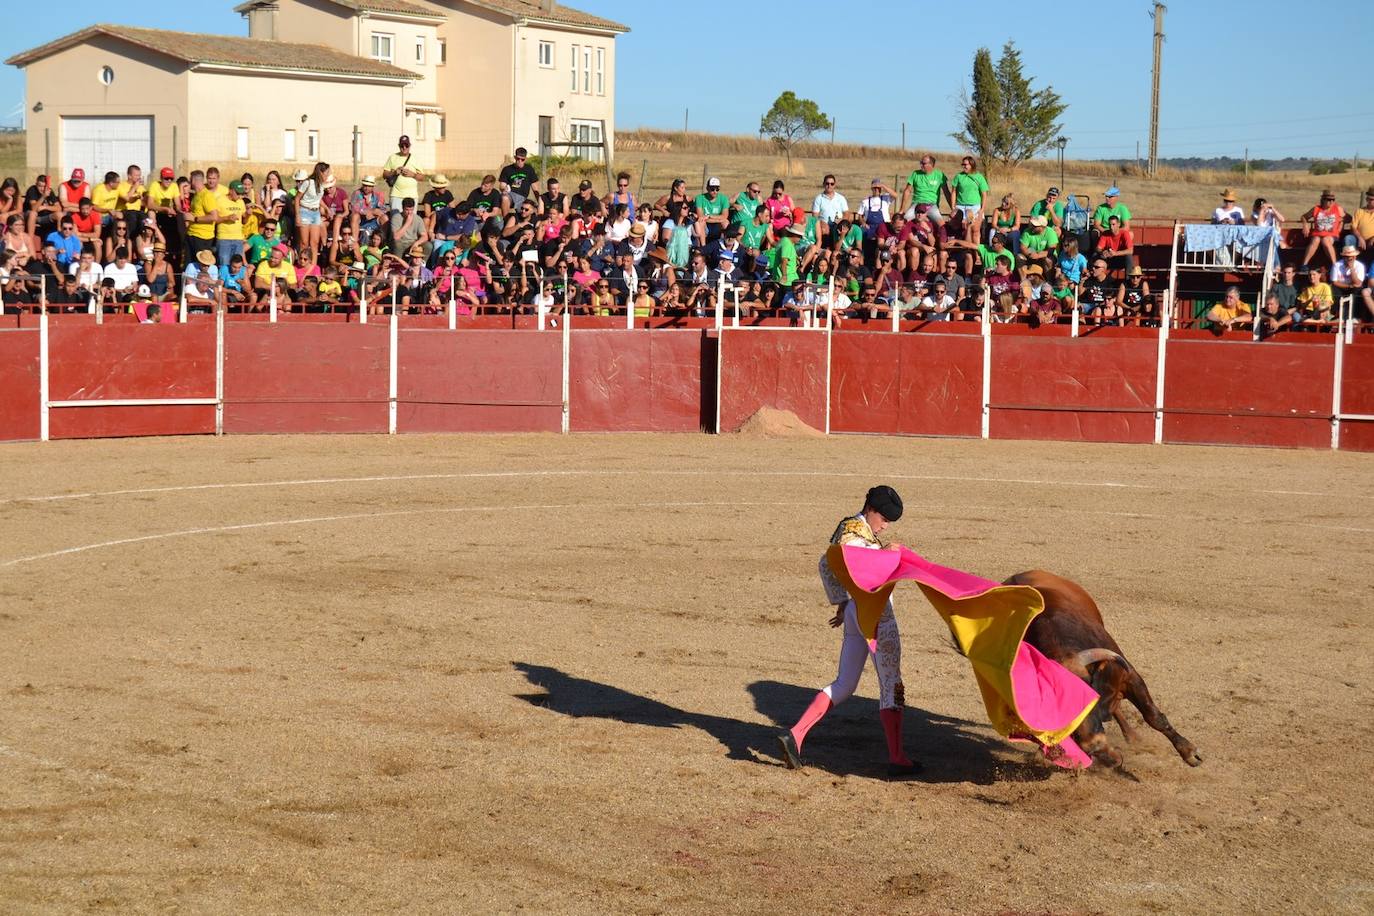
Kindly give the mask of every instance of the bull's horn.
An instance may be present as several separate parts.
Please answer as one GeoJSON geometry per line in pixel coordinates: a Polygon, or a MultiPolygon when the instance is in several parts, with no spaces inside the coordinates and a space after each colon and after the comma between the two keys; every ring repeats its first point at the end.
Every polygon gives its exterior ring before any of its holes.
{"type": "Polygon", "coordinates": [[[1086,680],[1090,678],[1089,665],[1120,657],[1116,652],[1102,648],[1093,648],[1081,651],[1065,659],[1061,663],[1065,668],[1077,676],[1086,680]]]}
{"type": "Polygon", "coordinates": [[[1078,652],[1075,656],[1075,661],[1086,670],[1087,666],[1112,659],[1119,659],[1120,657],[1116,652],[1102,648],[1093,648],[1078,652]]]}

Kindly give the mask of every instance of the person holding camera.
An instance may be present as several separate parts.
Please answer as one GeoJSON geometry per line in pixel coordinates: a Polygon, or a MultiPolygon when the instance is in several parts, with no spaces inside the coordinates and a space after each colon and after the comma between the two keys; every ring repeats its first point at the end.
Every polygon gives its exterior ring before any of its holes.
{"type": "Polygon", "coordinates": [[[394,212],[401,210],[403,201],[408,198],[414,201],[420,200],[422,196],[419,192],[419,181],[424,180],[427,176],[412,164],[411,141],[408,135],[401,135],[398,140],[398,150],[387,159],[383,167],[383,179],[389,188],[390,208],[394,212]]]}

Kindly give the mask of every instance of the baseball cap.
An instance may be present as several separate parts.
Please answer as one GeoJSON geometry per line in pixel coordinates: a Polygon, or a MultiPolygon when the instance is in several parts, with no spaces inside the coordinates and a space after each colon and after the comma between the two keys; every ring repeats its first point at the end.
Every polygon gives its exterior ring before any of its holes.
{"type": "Polygon", "coordinates": [[[882,178],[874,177],[871,183],[871,187],[880,187],[883,183],[882,178]]]}
{"type": "Polygon", "coordinates": [[[160,177],[164,179],[171,179],[175,177],[175,173],[173,169],[169,167],[163,167],[160,172],[160,177]]]}
{"type": "Polygon", "coordinates": [[[1104,196],[1119,196],[1121,192],[1117,186],[1113,185],[1107,189],[1104,196]]]}
{"type": "Polygon", "coordinates": [[[245,193],[245,186],[239,181],[234,181],[229,184],[230,190],[237,194],[241,195],[245,193]]]}
{"type": "Polygon", "coordinates": [[[291,250],[284,244],[280,244],[271,248],[271,252],[284,258],[288,256],[291,250]]]}
{"type": "Polygon", "coordinates": [[[74,168],[71,174],[71,181],[84,181],[85,177],[84,169],[80,168],[74,168]]]}
{"type": "Polygon", "coordinates": [[[139,299],[150,299],[154,297],[150,288],[147,284],[142,284],[137,288],[136,297],[139,299]]]}
{"type": "Polygon", "coordinates": [[[1051,186],[1047,191],[1047,196],[1057,196],[1061,193],[1059,188],[1055,186],[1051,186]]]}
{"type": "Polygon", "coordinates": [[[579,190],[590,190],[593,186],[591,181],[585,179],[580,182],[579,186],[579,190]]]}
{"type": "Polygon", "coordinates": [[[712,177],[708,179],[706,187],[709,188],[718,188],[722,185],[718,177],[712,177]]]}
{"type": "Polygon", "coordinates": [[[409,135],[403,135],[399,137],[397,142],[399,147],[400,146],[410,145],[411,141],[409,135]]]}

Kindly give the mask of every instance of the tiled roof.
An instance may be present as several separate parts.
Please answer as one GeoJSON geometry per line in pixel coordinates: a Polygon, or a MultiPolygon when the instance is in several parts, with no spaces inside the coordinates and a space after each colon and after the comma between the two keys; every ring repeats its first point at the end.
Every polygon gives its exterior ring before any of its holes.
{"type": "Polygon", "coordinates": [[[546,11],[541,0],[470,0],[476,5],[527,18],[622,32],[630,31],[629,26],[556,3],[552,4],[552,9],[546,11]]]}
{"type": "Polygon", "coordinates": [[[319,45],[290,43],[248,38],[98,24],[10,58],[6,64],[24,66],[100,34],[118,38],[192,64],[219,64],[271,70],[300,70],[313,72],[415,80],[415,74],[388,64],[319,45]]]}
{"type": "MultiPolygon", "coordinates": [[[[442,19],[443,15],[420,5],[402,0],[329,0],[339,5],[360,12],[369,12],[396,13],[442,19]]],[[[273,0],[248,0],[233,8],[235,12],[243,13],[262,4],[273,2],[273,0]]]]}

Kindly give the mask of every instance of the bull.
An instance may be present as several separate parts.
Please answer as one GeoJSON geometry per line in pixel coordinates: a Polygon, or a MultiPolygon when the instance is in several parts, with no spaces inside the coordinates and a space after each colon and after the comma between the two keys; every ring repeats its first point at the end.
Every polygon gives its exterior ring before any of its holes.
{"type": "Polygon", "coordinates": [[[1138,735],[1122,715],[1121,701],[1127,699],[1139,710],[1146,723],[1166,736],[1184,762],[1195,767],[1203,761],[1195,746],[1176,731],[1153,700],[1144,681],[1106,629],[1100,610],[1090,595],[1079,584],[1043,570],[1033,570],[1012,575],[1004,584],[1035,587],[1044,597],[1045,610],[1034,618],[1025,635],[1025,641],[1087,682],[1102,698],[1072,735],[1081,748],[1105,766],[1120,767],[1123,758],[1106,738],[1105,725],[1108,714],[1116,721],[1127,741],[1134,742],[1138,735]]]}

